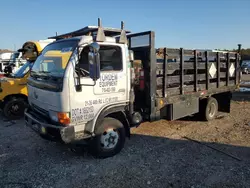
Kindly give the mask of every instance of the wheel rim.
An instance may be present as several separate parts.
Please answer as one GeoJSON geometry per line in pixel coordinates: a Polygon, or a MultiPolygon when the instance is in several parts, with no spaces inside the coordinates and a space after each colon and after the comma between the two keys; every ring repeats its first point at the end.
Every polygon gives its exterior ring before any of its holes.
{"type": "Polygon", "coordinates": [[[20,104],[18,103],[13,103],[10,107],[8,111],[9,114],[17,116],[18,115],[20,115],[22,110],[20,104]]]}
{"type": "Polygon", "coordinates": [[[216,107],[215,103],[211,103],[209,109],[209,116],[212,117],[215,115],[216,107]]]}
{"type": "Polygon", "coordinates": [[[118,143],[119,139],[119,132],[118,134],[117,130],[113,129],[109,129],[107,130],[102,134],[101,139],[101,145],[103,149],[107,149],[109,150],[115,148],[118,143]]]}

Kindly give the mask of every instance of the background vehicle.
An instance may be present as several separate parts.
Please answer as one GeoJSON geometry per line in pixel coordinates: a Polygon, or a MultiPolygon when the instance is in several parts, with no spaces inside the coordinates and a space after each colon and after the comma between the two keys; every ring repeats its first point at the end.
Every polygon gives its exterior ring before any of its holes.
{"type": "Polygon", "coordinates": [[[133,34],[126,34],[130,31],[124,31],[122,22],[122,29],[102,28],[99,19],[99,27],[90,26],[74,32],[52,38],[64,38],[50,44],[44,49],[32,68],[31,75],[28,79],[29,105],[25,113],[26,124],[44,138],[60,140],[66,143],[74,143],[86,140],[92,154],[99,157],[110,157],[120,152],[124,145],[126,137],[130,137],[130,128],[138,125],[144,121],[155,121],[162,118],[173,120],[197,113],[205,120],[209,121],[214,119],[218,111],[230,112],[231,92],[235,91],[239,84],[239,54],[231,52],[226,53],[191,50],[164,48],[155,49],[155,33],[151,31],[133,34]],[[56,60],[47,57],[48,53],[67,54],[67,57],[62,56],[56,60]],[[161,53],[163,63],[157,63],[156,52],[158,57],[161,53]],[[139,74],[135,74],[134,65],[139,69],[139,74]],[[168,63],[168,58],[177,60],[173,63],[168,63]],[[193,61],[184,56],[193,56],[193,61]],[[46,65],[46,60],[51,63],[46,65]]]}
{"type": "Polygon", "coordinates": [[[4,64],[5,62],[10,60],[13,53],[14,52],[2,52],[4,53],[0,53],[0,72],[4,72],[3,71],[5,67],[4,64]]]}
{"type": "Polygon", "coordinates": [[[16,70],[26,63],[26,60],[22,58],[22,53],[20,52],[12,52],[9,58],[7,59],[2,60],[1,63],[2,72],[3,72],[7,75],[12,74],[10,73],[15,73],[16,70]]]}
{"type": "Polygon", "coordinates": [[[244,61],[241,66],[241,70],[243,74],[249,74],[250,72],[250,61],[244,61]]]}
{"type": "Polygon", "coordinates": [[[27,83],[27,79],[29,76],[29,72],[34,62],[45,46],[55,40],[42,40],[38,41],[29,41],[24,44],[22,48],[18,51],[22,53],[22,55],[26,62],[23,66],[19,67],[14,73],[8,72],[5,76],[5,77],[0,78],[0,105],[6,118],[11,119],[17,119],[23,117],[24,113],[24,109],[26,108],[27,104],[27,99],[28,93],[26,85],[27,83]]]}

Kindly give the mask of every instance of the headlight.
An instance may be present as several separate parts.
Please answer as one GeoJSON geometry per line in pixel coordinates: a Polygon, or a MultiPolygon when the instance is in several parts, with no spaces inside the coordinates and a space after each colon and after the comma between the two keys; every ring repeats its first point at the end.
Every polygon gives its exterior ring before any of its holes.
{"type": "Polygon", "coordinates": [[[58,122],[58,119],[57,112],[53,111],[49,111],[49,113],[50,117],[53,121],[58,122]]]}
{"type": "Polygon", "coordinates": [[[70,123],[70,117],[69,113],[61,112],[50,111],[49,114],[51,119],[56,122],[59,122],[65,125],[69,125],[70,123]]]}

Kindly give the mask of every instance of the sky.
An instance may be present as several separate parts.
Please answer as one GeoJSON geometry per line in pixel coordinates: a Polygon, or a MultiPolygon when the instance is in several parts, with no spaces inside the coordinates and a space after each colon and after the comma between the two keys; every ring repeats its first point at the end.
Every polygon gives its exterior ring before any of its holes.
{"type": "Polygon", "coordinates": [[[97,20],[99,16],[102,20],[103,27],[120,27],[120,22],[124,20],[126,29],[136,33],[150,30],[155,32],[156,40],[156,47],[182,48],[211,49],[230,49],[237,48],[237,44],[241,43],[243,48],[250,48],[250,0],[87,0],[72,0],[68,1],[58,0],[10,0],[6,1],[2,1],[0,5],[1,9],[0,14],[1,21],[0,26],[0,49],[18,50],[26,40],[35,40],[46,39],[56,33],[61,34],[79,29],[89,25],[97,25],[97,20]]]}

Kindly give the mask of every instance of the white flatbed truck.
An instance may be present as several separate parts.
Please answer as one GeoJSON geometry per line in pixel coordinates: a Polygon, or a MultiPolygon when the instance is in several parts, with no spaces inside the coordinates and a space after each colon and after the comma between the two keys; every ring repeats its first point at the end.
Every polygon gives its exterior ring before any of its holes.
{"type": "Polygon", "coordinates": [[[216,116],[218,111],[230,112],[231,93],[238,88],[240,79],[239,68],[239,53],[230,52],[221,54],[216,52],[163,48],[155,49],[155,33],[151,31],[133,34],[123,29],[123,22],[121,29],[103,28],[99,20],[98,26],[94,27],[89,26],[77,31],[54,37],[58,40],[46,46],[35,62],[28,79],[29,107],[25,112],[26,125],[30,127],[43,138],[62,141],[67,144],[74,144],[86,141],[92,154],[100,158],[110,157],[120,152],[124,145],[126,137],[130,137],[130,128],[140,125],[143,121],[155,121],[161,119],[173,120],[194,114],[198,114],[206,120],[213,120],[216,116]],[[135,74],[134,60],[140,60],[139,74],[135,74]],[[163,59],[162,63],[157,63],[156,56],[163,59]]]}

